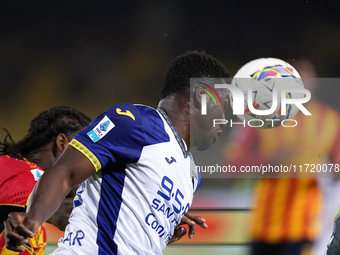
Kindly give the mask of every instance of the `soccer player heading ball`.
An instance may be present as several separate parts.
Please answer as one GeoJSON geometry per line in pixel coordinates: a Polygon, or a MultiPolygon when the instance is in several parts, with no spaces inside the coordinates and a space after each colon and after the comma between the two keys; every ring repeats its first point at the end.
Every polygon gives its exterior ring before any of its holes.
{"type": "Polygon", "coordinates": [[[192,156],[188,149],[192,147],[199,150],[208,149],[221,133],[222,125],[212,126],[214,118],[224,119],[224,109],[229,105],[227,90],[220,91],[222,105],[209,104],[209,115],[201,115],[201,100],[204,89],[190,89],[190,78],[206,78],[211,87],[216,83],[224,83],[229,74],[223,65],[213,57],[202,52],[189,52],[174,59],[170,64],[165,75],[158,109],[140,105],[124,104],[115,106],[100,115],[71,141],[64,153],[49,172],[43,175],[36,186],[27,213],[12,213],[6,223],[6,243],[8,248],[19,251],[26,238],[31,237],[41,224],[52,215],[71,188],[82,182],[74,202],[74,208],[64,236],[59,243],[54,255],[81,254],[161,254],[175,233],[181,229],[180,224],[194,225],[193,221],[204,227],[205,223],[198,217],[188,215],[187,211],[192,203],[193,195],[199,186],[200,180],[197,173],[191,173],[190,164],[194,164],[192,156]]]}

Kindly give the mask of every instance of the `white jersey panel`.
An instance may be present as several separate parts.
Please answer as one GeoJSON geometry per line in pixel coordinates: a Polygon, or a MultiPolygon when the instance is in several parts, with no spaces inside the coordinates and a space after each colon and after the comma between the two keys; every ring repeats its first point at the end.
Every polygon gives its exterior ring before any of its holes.
{"type": "MultiPolygon", "coordinates": [[[[190,157],[184,158],[176,140],[172,136],[170,144],[162,144],[152,145],[144,147],[139,161],[135,164],[128,165],[126,169],[126,175],[123,193],[123,201],[117,224],[117,231],[115,237],[120,234],[125,235],[129,233],[129,239],[140,247],[144,247],[156,254],[160,254],[172,236],[175,228],[180,221],[182,216],[189,208],[192,202],[193,196],[193,184],[190,175],[190,157]],[[169,165],[166,158],[174,160],[169,165]],[[133,219],[133,222],[126,222],[126,219],[133,219]],[[169,151],[176,152],[169,155],[169,151]],[[169,150],[172,145],[175,148],[169,150]]],[[[121,248],[117,239],[118,252],[121,248]]]]}
{"type": "Polygon", "coordinates": [[[64,237],[58,241],[58,249],[52,254],[75,254],[80,255],[97,254],[98,247],[96,244],[96,240],[98,228],[96,219],[97,217],[97,213],[100,196],[101,181],[100,172],[97,172],[82,183],[81,187],[78,188],[74,201],[74,208],[69,219],[69,223],[66,228],[64,237]]]}

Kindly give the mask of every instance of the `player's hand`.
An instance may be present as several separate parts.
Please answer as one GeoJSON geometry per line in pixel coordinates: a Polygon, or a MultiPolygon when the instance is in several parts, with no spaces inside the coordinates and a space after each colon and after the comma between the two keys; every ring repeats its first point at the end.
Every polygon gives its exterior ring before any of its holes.
{"type": "Polygon", "coordinates": [[[28,214],[24,212],[13,212],[9,214],[8,219],[4,222],[5,230],[5,241],[6,247],[10,250],[18,252],[24,252],[25,248],[20,245],[28,243],[28,239],[32,238],[39,227],[39,223],[35,222],[34,220],[30,220],[27,216],[28,214]]]}
{"type": "Polygon", "coordinates": [[[208,228],[208,226],[205,222],[207,221],[203,218],[198,216],[193,213],[189,212],[187,212],[182,218],[180,223],[175,229],[174,234],[170,240],[168,244],[174,243],[175,242],[181,239],[187,232],[186,228],[182,227],[182,225],[188,225],[189,227],[188,238],[192,239],[195,233],[196,228],[196,224],[200,226],[200,227],[204,229],[208,228]]]}

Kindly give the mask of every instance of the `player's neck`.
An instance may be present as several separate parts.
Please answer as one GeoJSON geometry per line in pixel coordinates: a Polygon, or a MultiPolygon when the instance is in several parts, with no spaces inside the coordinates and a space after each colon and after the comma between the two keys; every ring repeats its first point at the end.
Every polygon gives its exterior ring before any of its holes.
{"type": "Polygon", "coordinates": [[[171,120],[171,121],[173,125],[176,129],[181,137],[185,142],[188,148],[190,148],[190,106],[189,102],[186,98],[185,96],[176,96],[172,95],[174,96],[169,96],[163,99],[159,102],[158,107],[162,108],[167,114],[171,120]]]}

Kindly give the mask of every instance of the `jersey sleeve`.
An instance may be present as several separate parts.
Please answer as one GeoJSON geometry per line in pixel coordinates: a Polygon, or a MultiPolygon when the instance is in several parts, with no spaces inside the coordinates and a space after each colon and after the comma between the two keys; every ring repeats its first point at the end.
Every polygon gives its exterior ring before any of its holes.
{"type": "Polygon", "coordinates": [[[143,106],[141,107],[130,104],[123,104],[113,107],[100,115],[87,127],[76,135],[76,136],[69,144],[82,152],[92,163],[97,171],[105,167],[113,165],[120,165],[137,162],[144,146],[158,142],[169,140],[168,134],[164,134],[164,125],[158,114],[154,109],[143,106]]]}

